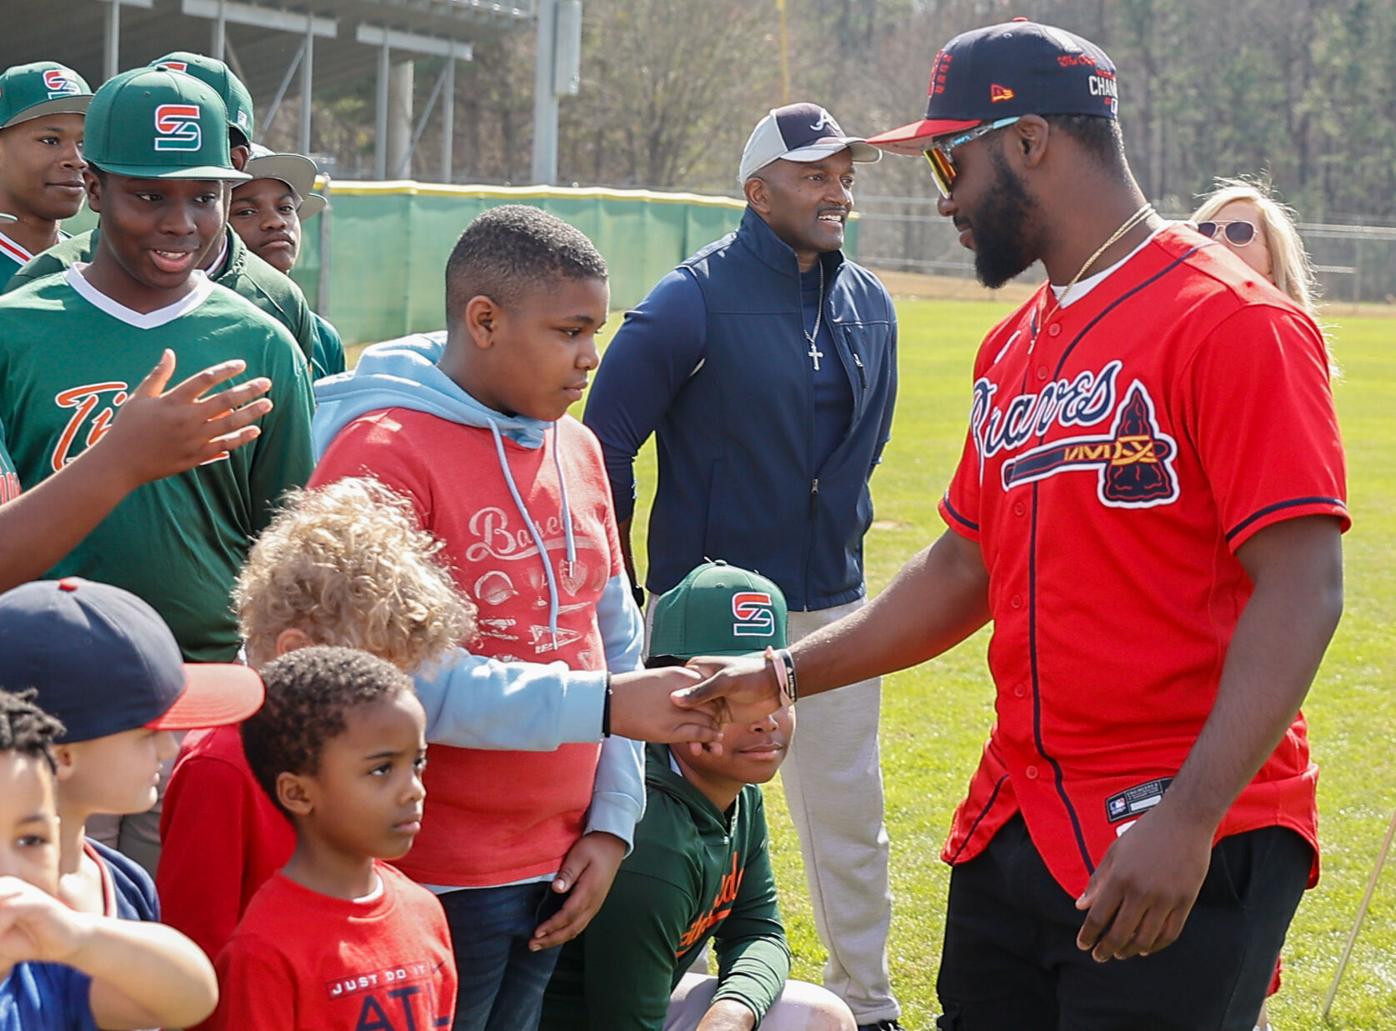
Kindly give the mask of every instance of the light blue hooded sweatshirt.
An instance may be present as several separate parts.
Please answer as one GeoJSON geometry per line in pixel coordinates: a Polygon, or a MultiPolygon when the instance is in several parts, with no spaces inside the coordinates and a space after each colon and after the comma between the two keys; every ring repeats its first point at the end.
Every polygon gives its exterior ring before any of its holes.
{"type": "MultiPolygon", "coordinates": [[[[505,663],[456,648],[443,661],[415,676],[417,693],[427,713],[427,742],[463,748],[550,751],[565,743],[595,742],[598,737],[607,676],[605,672],[571,670],[563,663],[505,663]]],[[[390,408],[405,408],[492,432],[501,469],[521,518],[545,556],[541,533],[522,503],[504,455],[502,437],[524,447],[538,449],[556,424],[520,416],[506,416],[479,403],[437,367],[445,348],[445,332],[407,336],[368,347],[353,370],[319,380],[315,385],[317,407],[311,432],[317,461],[343,426],[366,414],[390,408]]],[[[644,813],[644,744],[612,736],[602,742],[586,830],[611,833],[632,847],[635,825],[644,813]]],[[[596,611],[609,673],[625,673],[641,668],[644,627],[624,572],[608,580],[596,611]]],[[[550,594],[550,624],[555,632],[559,593],[550,563],[543,562],[550,594]]],[[[570,519],[564,513],[570,560],[573,556],[570,519]]],[[[561,497],[566,507],[565,480],[561,497]]]]}

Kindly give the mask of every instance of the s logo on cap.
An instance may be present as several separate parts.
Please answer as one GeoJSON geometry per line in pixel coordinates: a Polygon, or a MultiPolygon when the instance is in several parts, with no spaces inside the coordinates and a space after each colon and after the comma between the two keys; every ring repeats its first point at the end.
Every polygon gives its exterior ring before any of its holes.
{"type": "Polygon", "coordinates": [[[162,104],[155,107],[154,120],[157,135],[154,141],[154,150],[159,151],[198,151],[202,144],[201,127],[199,123],[201,114],[199,106],[192,104],[162,104]]]}
{"type": "Polygon", "coordinates": [[[747,591],[734,593],[731,600],[731,605],[734,618],[733,636],[768,637],[773,636],[775,632],[775,622],[771,594],[764,592],[747,591]]]}
{"type": "Polygon", "coordinates": [[[43,80],[50,99],[54,99],[79,94],[80,90],[77,84],[66,69],[56,68],[43,70],[43,80]]]}

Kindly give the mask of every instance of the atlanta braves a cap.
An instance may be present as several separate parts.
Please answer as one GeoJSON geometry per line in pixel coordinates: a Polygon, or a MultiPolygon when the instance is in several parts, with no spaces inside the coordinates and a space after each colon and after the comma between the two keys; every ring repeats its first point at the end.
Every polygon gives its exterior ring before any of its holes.
{"type": "Polygon", "coordinates": [[[762,168],[778,159],[799,162],[815,162],[847,148],[854,162],[878,162],[882,153],[866,144],[862,138],[845,135],[830,113],[818,104],[802,102],[773,109],[756,125],[745,146],[739,166],[739,182],[743,183],[762,168]]]}
{"type": "Polygon", "coordinates": [[[686,659],[701,655],[743,655],[770,647],[783,648],[787,643],[787,604],[778,586],[762,575],[718,561],[709,561],[695,568],[674,588],[655,601],[648,653],[686,659]]]}
{"type": "Polygon", "coordinates": [[[163,179],[244,180],[250,177],[231,167],[225,105],[214,90],[196,77],[169,70],[144,68],[124,72],[103,83],[94,96],[86,118],[84,152],[85,160],[110,173],[136,178],[163,179]]]}
{"type": "Polygon", "coordinates": [[[120,588],[78,578],[31,582],[0,595],[0,689],[15,692],[36,689],[36,704],[65,724],[64,742],[81,742],[143,727],[161,730],[188,730],[236,723],[255,712],[262,704],[265,690],[257,673],[245,666],[226,664],[184,665],[176,640],[159,615],[143,600],[120,588]]]}
{"type": "Polygon", "coordinates": [[[313,160],[303,155],[294,153],[276,153],[258,143],[251,146],[252,156],[244,170],[254,179],[275,179],[288,185],[302,201],[297,215],[302,222],[320,213],[326,207],[326,198],[313,192],[319,170],[313,160]]]}
{"type": "Polygon", "coordinates": [[[92,91],[87,82],[73,70],[54,62],[43,61],[7,68],[0,76],[0,129],[49,114],[69,113],[84,114],[92,99],[92,91]]]}
{"type": "Polygon", "coordinates": [[[1094,43],[1062,29],[1020,19],[966,32],[952,38],[936,56],[932,67],[925,118],[867,139],[870,146],[918,156],[935,137],[958,132],[1003,118],[1031,114],[1090,115],[1116,119],[1118,95],[1115,66],[1106,53],[1094,43]]]}
{"type": "Polygon", "coordinates": [[[229,129],[240,134],[244,145],[250,145],[254,135],[254,105],[250,93],[244,84],[222,60],[190,52],[176,51],[152,61],[148,67],[164,68],[189,74],[211,86],[223,101],[227,111],[229,129]]]}

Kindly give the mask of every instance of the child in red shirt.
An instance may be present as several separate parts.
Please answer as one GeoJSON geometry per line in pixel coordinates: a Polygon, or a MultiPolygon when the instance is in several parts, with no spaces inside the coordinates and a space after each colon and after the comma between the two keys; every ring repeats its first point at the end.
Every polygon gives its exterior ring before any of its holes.
{"type": "Polygon", "coordinates": [[[295,651],[263,667],[268,702],[242,726],[244,750],[258,782],[295,826],[297,845],[289,863],[259,890],[217,962],[222,997],[211,1025],[218,1029],[275,1028],[279,1031],[351,1031],[366,1027],[450,1028],[457,989],[449,932],[438,900],[381,860],[404,856],[420,829],[425,791],[420,777],[426,761],[425,714],[406,675],[388,663],[361,651],[316,646],[295,651]]]}

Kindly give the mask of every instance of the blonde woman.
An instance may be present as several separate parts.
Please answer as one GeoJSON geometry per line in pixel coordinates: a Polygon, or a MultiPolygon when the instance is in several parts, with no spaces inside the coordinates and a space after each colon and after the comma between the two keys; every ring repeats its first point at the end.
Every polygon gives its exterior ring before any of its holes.
{"type": "Polygon", "coordinates": [[[1312,317],[1317,318],[1317,285],[1311,263],[1295,225],[1295,212],[1275,199],[1267,182],[1242,178],[1220,178],[1212,192],[1205,197],[1191,219],[1202,234],[1222,244],[1253,270],[1267,279],[1312,317]]]}

